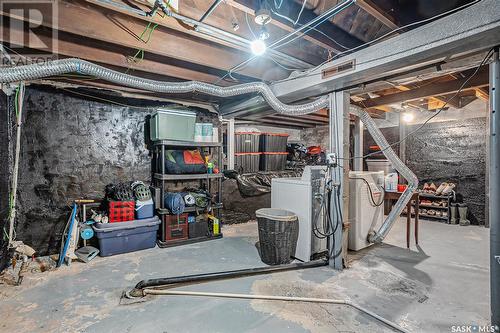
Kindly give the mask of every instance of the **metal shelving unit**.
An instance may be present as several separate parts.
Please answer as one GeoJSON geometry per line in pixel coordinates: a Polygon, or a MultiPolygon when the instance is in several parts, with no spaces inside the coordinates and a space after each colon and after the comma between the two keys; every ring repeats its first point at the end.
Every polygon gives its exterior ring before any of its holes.
{"type": "MultiPolygon", "coordinates": [[[[223,208],[222,199],[222,183],[223,177],[222,170],[223,166],[222,149],[222,142],[197,142],[166,140],[153,141],[152,155],[152,163],[151,167],[152,173],[152,185],[160,188],[161,196],[161,207],[157,208],[160,214],[170,213],[168,209],[164,207],[163,197],[168,190],[168,183],[188,181],[199,181],[200,185],[204,185],[207,191],[215,195],[217,202],[212,203],[210,207],[214,214],[219,220],[221,226],[221,209],[223,208]],[[167,174],[165,168],[165,152],[169,149],[182,149],[185,148],[199,148],[211,152],[213,156],[216,149],[217,163],[220,173],[216,174],[167,174]]],[[[166,227],[162,218],[161,235],[157,243],[159,247],[170,247],[221,238],[223,237],[222,233],[211,237],[203,237],[174,241],[166,241],[166,227]]],[[[184,212],[187,213],[201,211],[205,209],[195,207],[186,207],[184,212]]]]}

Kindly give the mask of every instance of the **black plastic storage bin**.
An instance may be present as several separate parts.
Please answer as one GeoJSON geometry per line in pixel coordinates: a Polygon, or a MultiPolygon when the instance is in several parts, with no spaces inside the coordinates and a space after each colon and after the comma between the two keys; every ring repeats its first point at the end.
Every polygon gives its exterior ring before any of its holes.
{"type": "Polygon", "coordinates": [[[235,170],[241,173],[249,173],[258,172],[259,170],[260,161],[261,157],[261,153],[257,152],[258,153],[235,153],[235,170]]]}
{"type": "Polygon", "coordinates": [[[284,152],[287,150],[287,146],[288,134],[284,133],[261,133],[260,140],[260,152],[284,152]]]}
{"type": "Polygon", "coordinates": [[[273,208],[263,208],[256,211],[256,215],[258,222],[260,256],[262,261],[269,265],[287,264],[291,262],[296,250],[299,230],[298,217],[292,212],[286,210],[273,208]]]}
{"type": "Polygon", "coordinates": [[[254,152],[252,153],[259,152],[260,135],[261,134],[257,132],[235,132],[235,153],[247,153],[254,152]]]}
{"type": "Polygon", "coordinates": [[[265,152],[267,153],[262,153],[260,160],[260,170],[263,171],[274,171],[285,170],[286,166],[286,161],[288,153],[286,152],[279,152],[269,153],[265,152]]]}
{"type": "Polygon", "coordinates": [[[206,221],[198,221],[200,222],[188,223],[188,231],[189,239],[205,237],[209,235],[209,231],[208,222],[206,221]]]}
{"type": "Polygon", "coordinates": [[[147,219],[113,223],[97,223],[92,225],[99,243],[100,256],[108,256],[136,251],[155,247],[158,229],[161,222],[157,216],[147,219]]]}

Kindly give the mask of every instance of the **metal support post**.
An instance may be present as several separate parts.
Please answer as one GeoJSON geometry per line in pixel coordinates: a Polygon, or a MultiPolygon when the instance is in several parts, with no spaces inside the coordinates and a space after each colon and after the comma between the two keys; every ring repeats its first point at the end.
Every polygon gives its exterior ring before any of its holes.
{"type": "Polygon", "coordinates": [[[489,176],[490,184],[489,188],[490,190],[490,215],[490,266],[491,312],[492,325],[495,327],[495,332],[500,332],[500,208],[498,203],[500,202],[500,113],[500,69],[499,48],[497,47],[493,55],[493,61],[490,65],[490,164],[490,172],[489,176]]]}
{"type": "Polygon", "coordinates": [[[349,98],[349,94],[344,92],[330,93],[329,120],[330,152],[336,153],[338,161],[338,166],[333,168],[331,176],[334,184],[331,201],[331,211],[332,221],[334,225],[334,232],[329,241],[330,246],[329,265],[335,269],[342,270],[343,266],[342,258],[343,228],[343,224],[348,218],[348,200],[349,192],[348,182],[349,162],[349,130],[350,120],[349,109],[350,103],[349,98]]]}
{"type": "MultiPolygon", "coordinates": [[[[364,131],[364,127],[359,117],[356,117],[354,127],[354,157],[361,157],[363,154],[364,137],[363,135],[364,131]]],[[[353,163],[353,170],[358,171],[363,171],[363,158],[354,158],[353,163]]]]}
{"type": "MultiPolygon", "coordinates": [[[[407,135],[408,127],[407,123],[402,119],[403,114],[401,112],[399,119],[399,137],[401,141],[407,135]]],[[[406,140],[403,140],[399,145],[399,157],[401,161],[405,164],[406,164],[406,140]]]]}
{"type": "Polygon", "coordinates": [[[234,170],[235,162],[235,121],[234,119],[231,119],[227,120],[227,169],[232,170],[234,170]]]}

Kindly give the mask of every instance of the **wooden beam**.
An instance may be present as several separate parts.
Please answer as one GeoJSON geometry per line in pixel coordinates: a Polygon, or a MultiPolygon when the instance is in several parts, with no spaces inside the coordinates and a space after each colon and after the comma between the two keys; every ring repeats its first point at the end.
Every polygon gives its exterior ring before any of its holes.
{"type": "Polygon", "coordinates": [[[288,120],[296,122],[305,124],[322,125],[328,124],[328,119],[327,121],[321,120],[309,119],[305,117],[296,117],[282,116],[278,114],[275,115],[269,116],[262,118],[265,119],[282,121],[286,121],[288,120]]]}
{"type": "MultiPolygon", "coordinates": [[[[232,49],[197,38],[186,36],[177,31],[168,30],[158,27],[155,31],[149,44],[139,40],[138,36],[144,31],[145,27],[144,21],[126,15],[97,8],[90,5],[84,7],[75,3],[65,2],[57,8],[59,13],[57,27],[53,23],[50,17],[44,22],[45,26],[69,33],[110,43],[119,43],[126,47],[134,49],[143,49],[147,52],[154,54],[225,71],[245,60],[249,57],[232,49]]],[[[287,72],[276,66],[273,62],[263,59],[259,59],[255,66],[248,66],[242,69],[240,73],[251,77],[269,80],[286,77],[287,72]]],[[[26,17],[17,17],[12,13],[3,12],[2,15],[26,21],[26,17]]]]}
{"type": "Polygon", "coordinates": [[[264,124],[270,126],[278,125],[282,126],[286,126],[292,128],[313,128],[317,126],[312,124],[307,124],[301,123],[297,121],[290,121],[282,120],[284,121],[278,120],[267,120],[264,118],[257,120],[258,123],[264,124]]]}
{"type": "Polygon", "coordinates": [[[463,90],[471,89],[488,85],[488,74],[487,70],[482,70],[467,82],[466,78],[455,80],[430,84],[424,87],[401,92],[363,101],[363,104],[358,104],[363,107],[374,107],[414,100],[431,97],[438,95],[448,94],[457,92],[463,85],[463,90]]]}
{"type": "Polygon", "coordinates": [[[489,102],[489,92],[487,89],[481,88],[477,88],[476,90],[475,88],[475,93],[476,97],[484,101],[489,102]]]}
{"type": "MultiPolygon", "coordinates": [[[[324,35],[314,30],[310,30],[307,34],[314,39],[329,47],[326,48],[340,52],[346,50],[325,36],[325,34],[340,44],[345,46],[349,49],[363,44],[363,41],[351,35],[328,20],[316,28],[324,33],[324,35]]],[[[301,17],[296,27],[292,27],[292,23],[274,14],[273,13],[271,24],[278,26],[283,29],[286,29],[290,32],[309,22],[318,16],[311,10],[306,8],[302,12],[301,17]]],[[[258,4],[258,0],[229,0],[228,3],[234,7],[253,15],[258,4]]],[[[302,6],[294,1],[284,1],[281,9],[280,10],[283,15],[288,17],[295,18],[300,11],[302,6]]]]}
{"type": "Polygon", "coordinates": [[[446,102],[434,97],[430,97],[427,102],[427,108],[429,111],[439,109],[445,106],[446,104],[446,102]]]}
{"type": "MultiPolygon", "coordinates": [[[[134,71],[144,72],[153,74],[158,77],[164,76],[163,80],[170,80],[170,78],[176,78],[186,80],[195,80],[207,82],[212,82],[218,78],[218,76],[186,68],[182,68],[177,66],[150,60],[146,58],[139,62],[132,62],[122,53],[121,53],[109,45],[102,45],[97,41],[88,40],[83,38],[75,39],[63,32],[60,32],[58,38],[58,55],[66,57],[73,57],[85,59],[93,62],[111,66],[117,66],[121,72],[130,71],[130,74],[141,76],[140,73],[134,73],[134,71]]],[[[28,37],[28,31],[16,31],[16,25],[13,25],[14,29],[7,27],[3,27],[0,37],[1,41],[19,45],[23,45],[23,43],[28,37]]],[[[41,31],[36,35],[40,40],[48,46],[51,41],[52,36],[44,35],[41,31]]],[[[221,81],[220,85],[230,85],[225,81],[221,81]]]]}
{"type": "MultiPolygon", "coordinates": [[[[302,38],[320,47],[337,52],[339,52],[339,46],[335,44],[330,41],[324,41],[328,38],[322,38],[318,39],[308,35],[304,35],[302,38]]],[[[255,15],[255,10],[249,7],[234,0],[226,0],[226,3],[230,6],[248,15],[252,15],[249,19],[253,20],[255,15]]],[[[290,25],[273,18],[270,24],[289,33],[294,31],[295,29],[290,25]]],[[[244,25],[244,21],[239,23],[244,25]]]]}
{"type": "Polygon", "coordinates": [[[394,18],[388,14],[375,3],[371,0],[356,0],[356,4],[361,8],[367,12],[383,24],[392,30],[397,29],[399,27],[394,18]]]}

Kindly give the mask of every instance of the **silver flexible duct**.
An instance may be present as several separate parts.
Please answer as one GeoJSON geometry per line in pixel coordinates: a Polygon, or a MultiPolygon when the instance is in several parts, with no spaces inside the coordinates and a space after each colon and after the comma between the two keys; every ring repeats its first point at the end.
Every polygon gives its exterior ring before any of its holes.
{"type": "Polygon", "coordinates": [[[211,84],[196,81],[180,82],[165,82],[136,77],[131,75],[125,74],[79,59],[73,58],[70,59],[58,60],[41,65],[35,64],[22,66],[3,68],[0,69],[0,83],[6,83],[31,80],[75,72],[96,77],[107,81],[121,85],[145,90],[155,92],[175,94],[197,92],[224,98],[253,93],[260,93],[275,112],[291,115],[301,115],[311,113],[319,110],[328,106],[328,96],[321,97],[309,103],[297,105],[291,105],[281,102],[274,94],[268,85],[261,82],[249,83],[241,84],[228,87],[222,87],[211,84]]]}
{"type": "Polygon", "coordinates": [[[418,179],[414,173],[401,161],[375,123],[368,113],[359,107],[351,106],[351,112],[360,118],[363,123],[364,124],[376,143],[387,158],[391,162],[393,166],[408,182],[407,188],[400,197],[378,231],[372,230],[368,236],[368,241],[372,243],[380,243],[386,236],[396,221],[411,198],[413,192],[417,189],[418,183],[418,179]]]}

